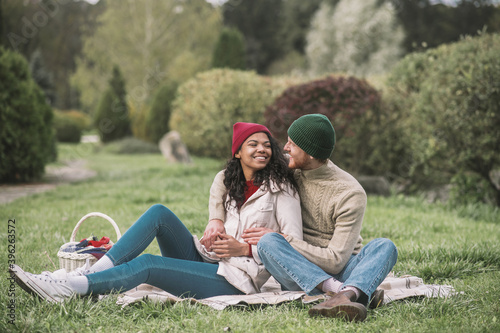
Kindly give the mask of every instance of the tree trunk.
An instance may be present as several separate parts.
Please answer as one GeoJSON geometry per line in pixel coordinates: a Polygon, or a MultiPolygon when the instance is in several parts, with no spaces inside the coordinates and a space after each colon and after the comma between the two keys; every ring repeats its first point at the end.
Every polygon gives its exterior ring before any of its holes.
{"type": "Polygon", "coordinates": [[[487,180],[494,192],[494,198],[496,202],[496,206],[500,207],[500,190],[496,185],[489,175],[485,176],[486,180],[487,180]]]}

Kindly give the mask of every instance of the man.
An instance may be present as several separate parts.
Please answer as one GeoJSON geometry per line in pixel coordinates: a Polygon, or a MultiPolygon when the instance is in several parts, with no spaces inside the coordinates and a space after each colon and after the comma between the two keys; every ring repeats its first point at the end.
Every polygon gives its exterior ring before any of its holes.
{"type": "MultiPolygon", "coordinates": [[[[360,233],[366,205],[366,194],[360,184],[349,174],[338,167],[329,159],[335,146],[335,130],[326,115],[310,114],[301,117],[294,122],[287,131],[289,137],[284,149],[289,155],[289,167],[293,170],[301,199],[304,239],[300,240],[288,235],[273,233],[263,228],[251,228],[246,230],[243,236],[249,244],[257,244],[258,255],[268,270],[285,290],[302,290],[309,294],[316,294],[322,291],[334,296],[308,310],[311,316],[339,317],[352,321],[363,321],[367,313],[366,307],[376,289],[391,270],[397,261],[397,249],[390,240],[381,238],[373,240],[363,247],[360,233]]],[[[213,184],[211,189],[210,218],[213,227],[205,232],[206,246],[210,246],[211,239],[215,239],[217,232],[223,233],[224,210],[222,205],[223,184],[213,184]]]]}

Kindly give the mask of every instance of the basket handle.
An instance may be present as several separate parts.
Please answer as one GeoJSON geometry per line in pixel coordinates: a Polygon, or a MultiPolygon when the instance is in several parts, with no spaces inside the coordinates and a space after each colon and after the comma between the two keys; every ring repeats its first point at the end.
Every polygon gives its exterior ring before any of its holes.
{"type": "Polygon", "coordinates": [[[107,215],[102,213],[97,212],[93,212],[88,214],[81,218],[79,222],[76,225],[72,233],[70,240],[71,242],[75,242],[76,234],[79,229],[81,224],[87,219],[90,217],[101,217],[105,219],[109,222],[111,223],[115,230],[117,237],[117,241],[121,238],[121,234],[119,229],[117,225],[113,219],[107,215]]]}

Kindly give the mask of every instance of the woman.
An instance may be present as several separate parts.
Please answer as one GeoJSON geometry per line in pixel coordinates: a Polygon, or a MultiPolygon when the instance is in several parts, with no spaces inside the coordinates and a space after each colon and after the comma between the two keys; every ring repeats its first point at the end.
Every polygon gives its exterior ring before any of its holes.
{"type": "Polygon", "coordinates": [[[222,227],[211,221],[205,231],[202,241],[198,241],[169,209],[161,205],[154,205],[139,218],[115,245],[94,266],[80,268],[70,273],[60,270],[52,273],[47,272],[37,275],[25,272],[15,264],[10,270],[18,284],[26,291],[52,302],[61,302],[73,295],[104,294],[112,291],[129,290],[142,283],[147,283],[179,296],[202,298],[228,294],[257,293],[270,276],[258,258],[256,249],[244,242],[241,236],[245,229],[259,227],[266,231],[280,232],[302,238],[300,204],[294,182],[280,148],[265,126],[251,123],[236,123],[233,127],[232,158],[216,177],[223,177],[226,190],[224,203],[227,220],[222,227]],[[162,255],[141,254],[156,236],[162,255]]]}

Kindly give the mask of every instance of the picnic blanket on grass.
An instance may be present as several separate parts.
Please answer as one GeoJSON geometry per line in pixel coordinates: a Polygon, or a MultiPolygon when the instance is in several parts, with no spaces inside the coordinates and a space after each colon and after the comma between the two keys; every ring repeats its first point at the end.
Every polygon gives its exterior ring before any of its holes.
{"type": "MultiPolygon", "coordinates": [[[[303,291],[281,291],[278,284],[271,277],[271,281],[263,286],[263,292],[255,294],[245,295],[225,295],[212,297],[203,299],[185,298],[181,298],[173,295],[163,290],[147,284],[142,284],[137,287],[123,293],[118,296],[117,304],[123,307],[145,300],[172,304],[177,302],[184,301],[203,304],[211,307],[217,310],[222,310],[229,306],[267,305],[284,303],[300,299],[305,304],[321,301],[327,298],[324,294],[316,296],[307,296],[303,291]]],[[[454,288],[448,285],[442,285],[424,284],[422,279],[414,276],[406,276],[396,277],[391,274],[382,283],[378,288],[384,290],[384,297],[383,304],[406,298],[413,297],[445,298],[457,294],[454,288]]]]}

